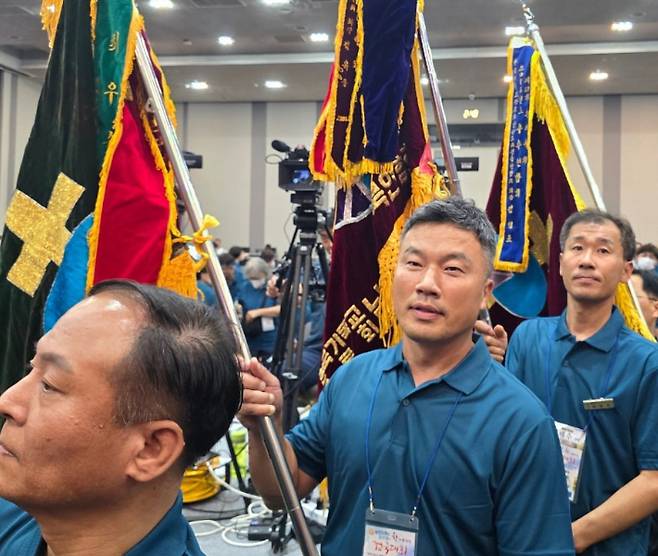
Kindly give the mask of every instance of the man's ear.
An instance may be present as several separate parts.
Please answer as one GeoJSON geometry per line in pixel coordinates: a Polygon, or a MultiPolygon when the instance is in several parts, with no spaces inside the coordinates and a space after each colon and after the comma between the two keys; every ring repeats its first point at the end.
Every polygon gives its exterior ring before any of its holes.
{"type": "Polygon", "coordinates": [[[621,280],[619,280],[623,283],[628,283],[632,274],[633,270],[633,265],[632,261],[625,261],[621,280]]]}
{"type": "Polygon", "coordinates": [[[493,279],[487,278],[485,282],[483,296],[483,300],[481,305],[481,309],[487,309],[488,307],[487,303],[492,293],[494,284],[493,279]]]}
{"type": "Polygon", "coordinates": [[[138,482],[148,482],[166,473],[180,458],[185,445],[183,431],[178,424],[170,420],[159,420],[140,424],[134,426],[133,434],[137,435],[136,442],[136,448],[128,465],[126,471],[127,476],[138,482]]]}

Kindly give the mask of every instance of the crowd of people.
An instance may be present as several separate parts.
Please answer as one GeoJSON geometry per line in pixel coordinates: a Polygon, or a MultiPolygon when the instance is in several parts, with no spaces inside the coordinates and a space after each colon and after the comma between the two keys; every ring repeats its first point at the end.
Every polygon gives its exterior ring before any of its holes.
{"type": "MultiPolygon", "coordinates": [[[[258,417],[272,415],[297,493],[303,497],[328,478],[330,510],[321,553],[328,556],[390,553],[429,556],[544,555],[645,556],[651,552],[651,517],[658,512],[658,345],[629,330],[614,303],[618,283],[632,282],[645,319],[655,335],[658,312],[658,249],[650,244],[638,247],[630,223],[614,215],[590,209],[571,215],[560,232],[560,271],[567,293],[567,305],[562,315],[527,320],[511,334],[477,319],[491,294],[496,235],[485,214],[470,201],[454,198],[423,205],[406,221],[393,283],[393,304],[403,339],[397,345],[356,356],[336,372],[307,417],[283,435],[281,382],[263,365],[271,353],[281,306],[271,277],[276,254],[265,248],[258,257],[239,247],[219,253],[221,267],[240,310],[254,359],[239,363],[234,342],[206,277],[199,276],[200,303],[151,287],[120,280],[99,284],[39,341],[28,375],[0,396],[0,412],[6,421],[0,433],[0,556],[91,554],[167,555],[202,554],[191,530],[181,515],[180,481],[184,469],[225,433],[235,413],[249,431],[249,467],[256,490],[271,508],[282,506],[281,492],[260,434],[258,417]]],[[[314,330],[313,343],[318,363],[322,335],[314,330]]]]}

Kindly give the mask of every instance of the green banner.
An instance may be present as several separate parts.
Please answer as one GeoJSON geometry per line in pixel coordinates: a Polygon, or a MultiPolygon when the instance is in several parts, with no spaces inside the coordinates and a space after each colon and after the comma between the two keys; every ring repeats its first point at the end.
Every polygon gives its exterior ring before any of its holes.
{"type": "Polygon", "coordinates": [[[32,131],[24,155],[17,182],[17,188],[9,205],[0,251],[0,391],[4,391],[23,376],[26,363],[33,357],[35,343],[42,333],[42,309],[72,230],[79,222],[93,210],[97,194],[98,159],[96,149],[96,98],[88,0],[65,0],[63,6],[32,131]]]}

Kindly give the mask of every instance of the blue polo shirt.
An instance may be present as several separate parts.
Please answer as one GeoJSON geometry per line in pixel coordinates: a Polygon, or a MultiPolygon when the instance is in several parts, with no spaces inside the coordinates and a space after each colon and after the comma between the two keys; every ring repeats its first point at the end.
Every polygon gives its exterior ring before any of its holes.
{"type": "MultiPolygon", "coordinates": [[[[566,311],[559,317],[532,319],[521,324],[511,338],[506,359],[506,366],[548,406],[550,395],[553,417],[558,421],[584,429],[593,412],[588,430],[577,498],[571,509],[573,520],[578,519],[601,504],[643,470],[658,470],[658,346],[627,329],[619,312],[615,307],[608,321],[596,334],[584,341],[577,341],[566,325],[566,311]],[[601,396],[614,398],[615,408],[591,412],[584,410],[582,400],[597,398],[601,396]],[[602,392],[608,368],[610,372],[608,391],[602,392]],[[546,374],[547,364],[549,369],[550,392],[547,392],[546,374]]],[[[646,519],[624,532],[594,546],[583,554],[601,556],[646,556],[648,548],[650,519],[646,519]]]]}
{"type": "MultiPolygon", "coordinates": [[[[243,306],[244,314],[251,310],[266,307],[271,307],[277,304],[277,300],[266,295],[266,287],[255,289],[248,280],[244,280],[238,290],[237,296],[238,300],[243,306]]],[[[258,335],[247,338],[250,351],[255,357],[260,352],[271,354],[274,349],[276,338],[276,329],[262,332],[258,335]]]]}
{"type": "MultiPolygon", "coordinates": [[[[182,498],[180,493],[175,503],[151,532],[136,545],[127,552],[124,556],[204,556],[190,527],[182,515],[182,498]]],[[[34,518],[12,503],[0,498],[0,556],[40,556],[45,553],[45,544],[41,536],[41,530],[34,518]]]]}
{"type": "Polygon", "coordinates": [[[367,415],[375,387],[381,375],[370,433],[370,459],[373,472],[374,506],[380,509],[410,514],[439,432],[443,429],[458,395],[462,396],[446,431],[420,502],[418,556],[574,555],[565,479],[556,431],[544,407],[535,396],[500,365],[492,360],[482,339],[459,364],[446,375],[416,387],[399,346],[358,355],[336,372],[307,418],[286,435],[296,452],[299,468],[318,481],[328,475],[331,505],[322,551],[325,556],[348,556],[362,554],[366,509],[368,505],[365,442],[367,415]]]}

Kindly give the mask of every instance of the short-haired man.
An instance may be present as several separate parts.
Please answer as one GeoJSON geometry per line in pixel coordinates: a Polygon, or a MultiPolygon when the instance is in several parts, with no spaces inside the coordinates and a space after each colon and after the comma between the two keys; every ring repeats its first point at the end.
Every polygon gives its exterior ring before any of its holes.
{"type": "Polygon", "coordinates": [[[577,552],[595,556],[646,556],[649,536],[649,516],[658,509],[658,360],[658,347],[626,328],[621,314],[614,306],[615,291],[619,282],[627,282],[631,275],[635,244],[632,228],[627,221],[595,209],[572,214],[564,223],[560,236],[561,249],[560,270],[567,292],[567,307],[561,316],[525,321],[511,338],[506,360],[507,367],[543,400],[561,432],[572,502],[573,532],[577,552]]]}
{"type": "Polygon", "coordinates": [[[68,311],[40,341],[28,375],[0,396],[0,412],[6,420],[0,434],[0,556],[85,555],[173,556],[202,554],[190,527],[181,514],[182,503],[179,490],[183,469],[211,447],[226,431],[240,403],[241,387],[234,338],[215,310],[167,291],[126,281],[108,281],[93,287],[89,297],[68,311]]]}
{"type": "Polygon", "coordinates": [[[658,337],[658,329],[657,325],[658,317],[658,274],[652,271],[646,270],[642,271],[634,270],[631,279],[634,288],[638,299],[643,316],[650,330],[654,336],[658,337]]]}
{"type": "MultiPolygon", "coordinates": [[[[331,506],[322,552],[326,556],[350,556],[375,553],[436,555],[552,555],[573,554],[567,496],[558,441],[553,423],[540,401],[490,357],[483,339],[473,346],[472,332],[480,307],[493,286],[490,277],[495,240],[494,232],[484,213],[467,201],[456,198],[445,201],[434,201],[416,211],[403,231],[393,287],[394,306],[403,336],[399,345],[359,355],[336,372],[308,417],[290,431],[283,441],[298,493],[305,496],[327,475],[329,482],[331,506]]],[[[282,503],[253,415],[273,414],[280,423],[281,391],[277,379],[252,361],[249,374],[244,374],[245,402],[239,416],[250,430],[250,466],[255,486],[270,504],[282,503]]]]}

